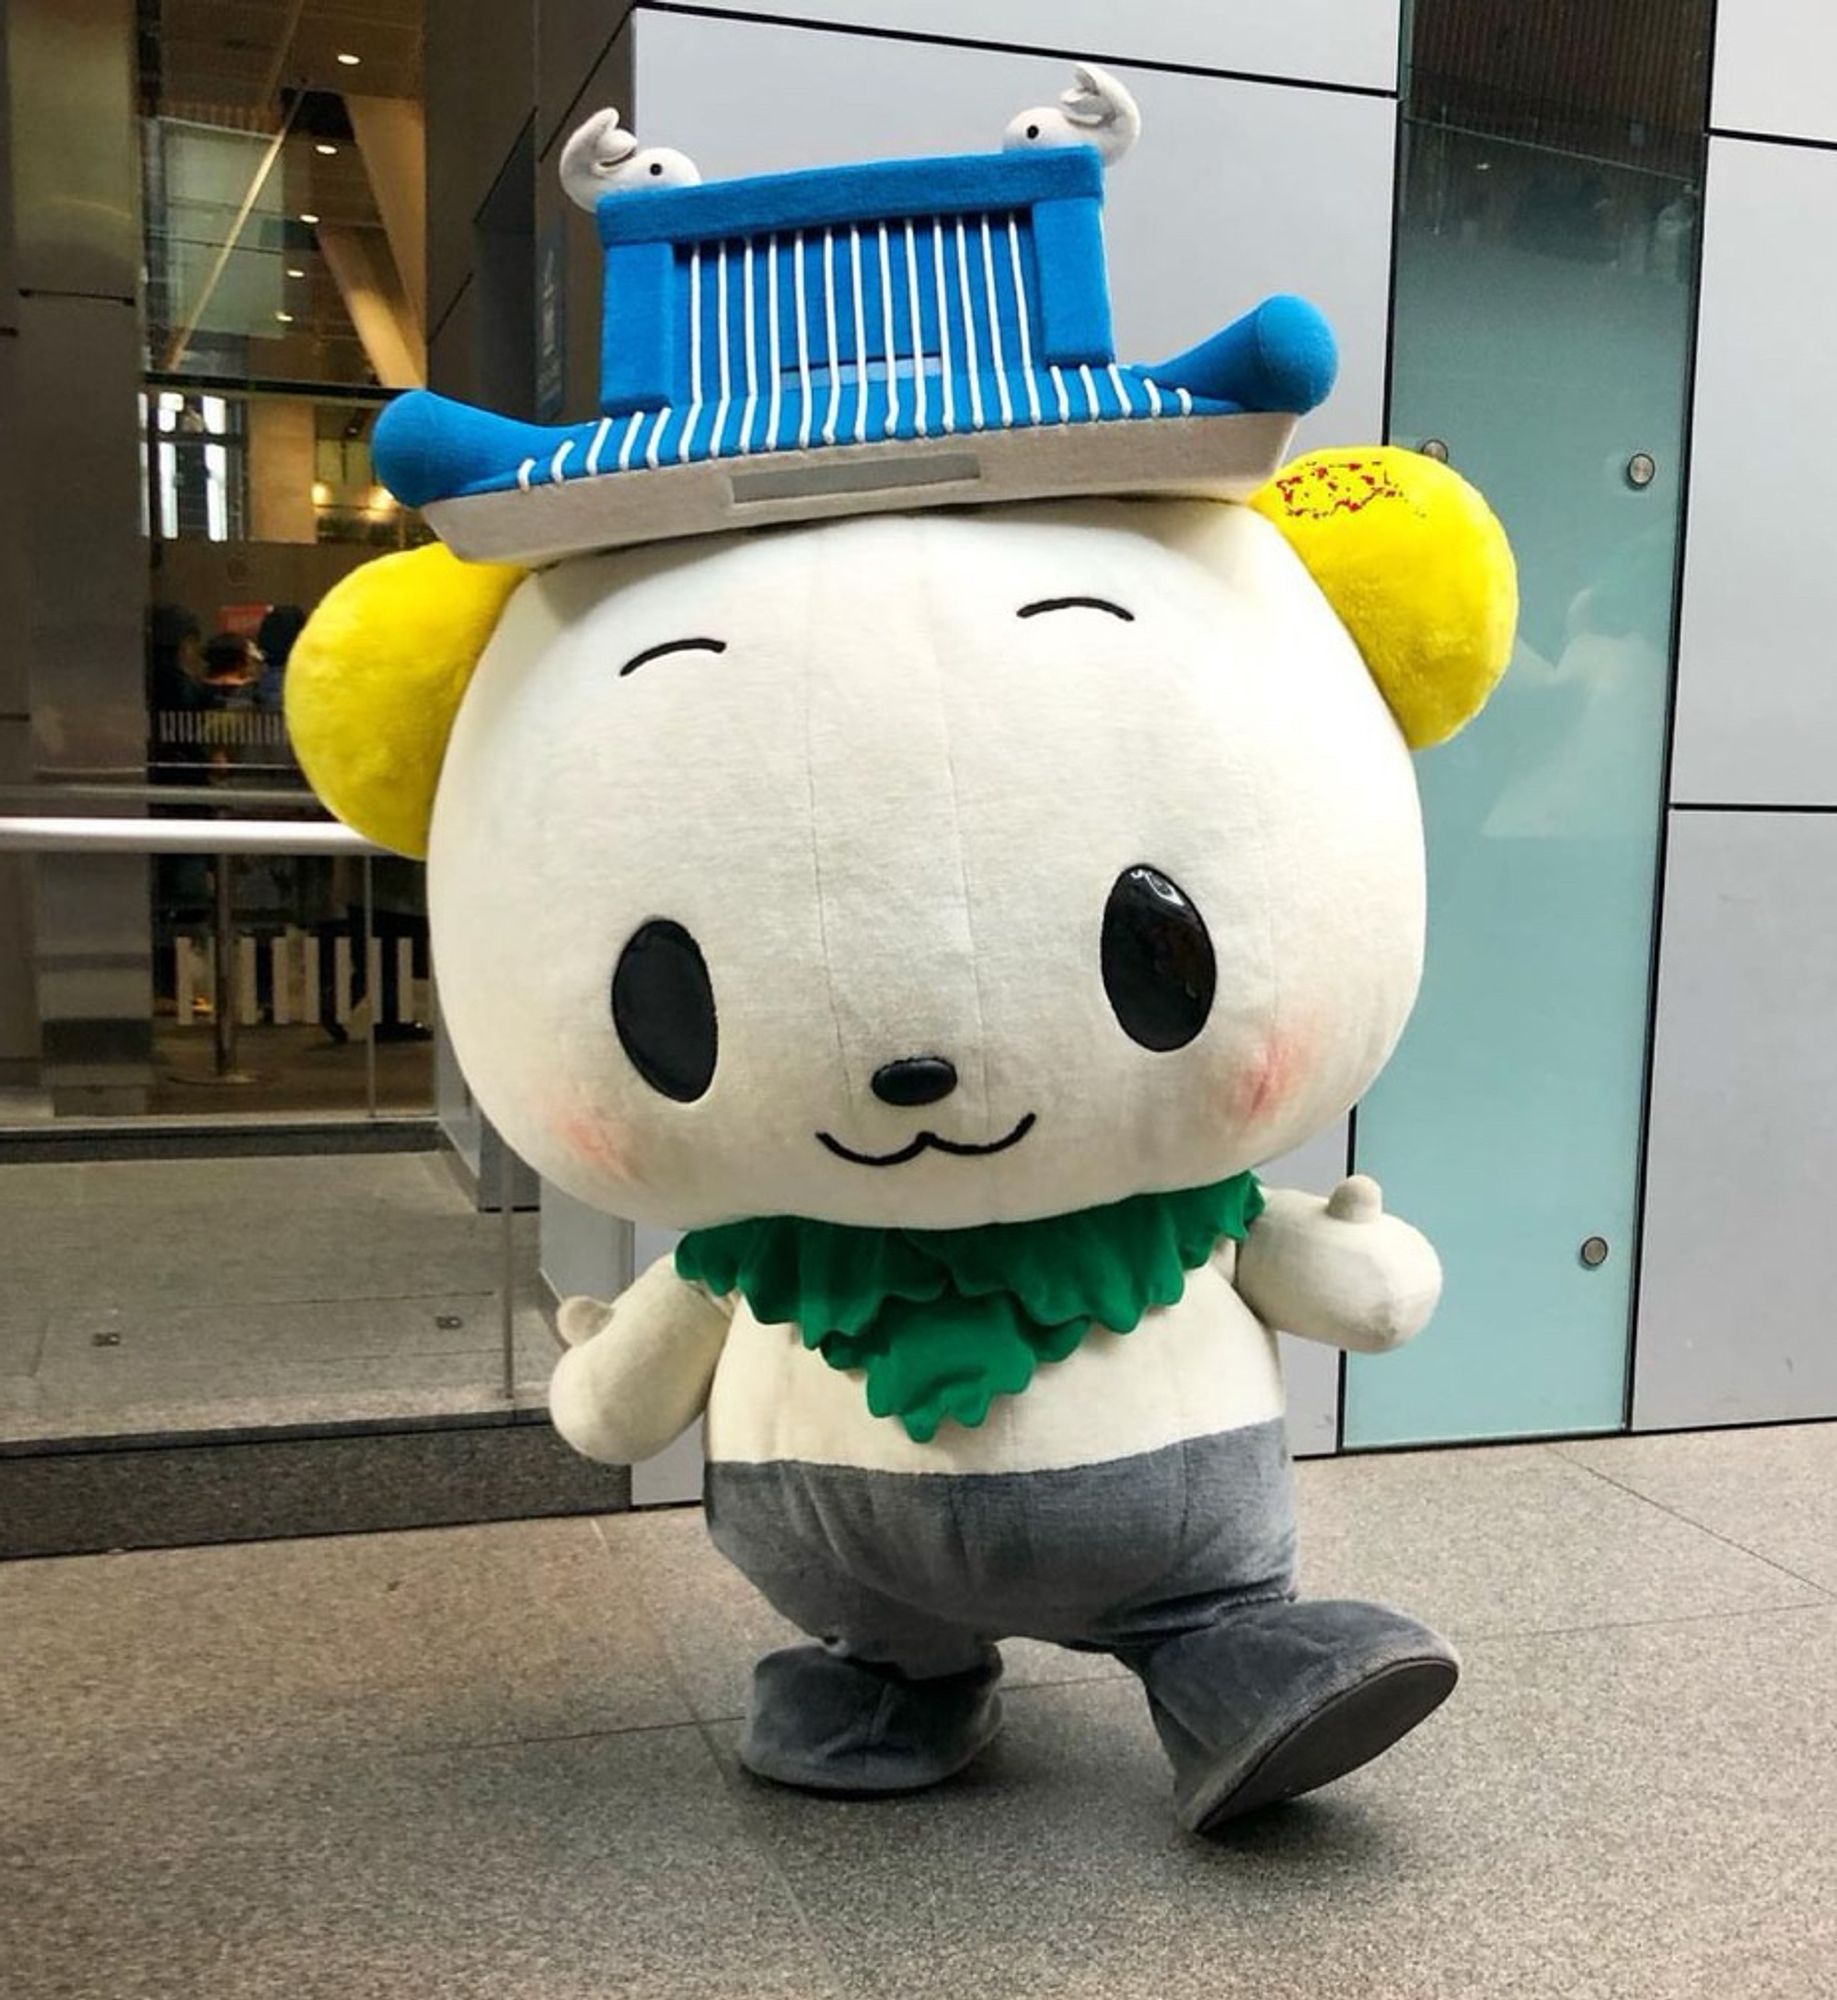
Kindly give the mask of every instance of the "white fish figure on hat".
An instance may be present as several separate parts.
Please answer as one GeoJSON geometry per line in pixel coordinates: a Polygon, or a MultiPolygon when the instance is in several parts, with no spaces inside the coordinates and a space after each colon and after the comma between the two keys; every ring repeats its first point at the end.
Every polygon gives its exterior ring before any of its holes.
{"type": "Polygon", "coordinates": [[[1141,115],[1132,94],[1116,77],[1094,64],[1074,65],[1075,84],[1062,93],[1057,106],[1037,106],[1022,112],[1006,128],[1002,146],[1009,151],[1082,145],[1094,147],[1107,167],[1117,164],[1133,146],[1141,133],[1141,115]]]}
{"type": "Polygon", "coordinates": [[[701,173],[689,156],[673,148],[640,146],[636,136],[621,125],[619,110],[609,107],[589,118],[567,141],[560,164],[560,178],[565,192],[576,205],[592,214],[602,196],[645,188],[694,186],[701,182],[701,173]]]}

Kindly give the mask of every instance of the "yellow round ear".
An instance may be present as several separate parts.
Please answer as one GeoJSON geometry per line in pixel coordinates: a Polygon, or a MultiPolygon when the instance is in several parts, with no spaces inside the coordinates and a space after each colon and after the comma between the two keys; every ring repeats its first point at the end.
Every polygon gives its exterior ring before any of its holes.
{"type": "Polygon", "coordinates": [[[375,843],[418,858],[425,855],[435,788],[453,722],[467,685],[508,598],[526,572],[512,566],[464,563],[436,543],[373,560],[345,577],[325,596],[294,644],[284,679],[287,728],[300,764],[318,796],[341,821],[375,843]]]}
{"type": "Polygon", "coordinates": [[[1453,735],[1482,708],[1509,661],[1518,609],[1515,564],[1502,528],[1480,494],[1442,463],[1398,447],[1376,447],[1307,456],[1293,462],[1254,495],[1249,503],[1283,533],[1339,615],[1358,647],[1412,750],[1430,747],[1453,735]]]}

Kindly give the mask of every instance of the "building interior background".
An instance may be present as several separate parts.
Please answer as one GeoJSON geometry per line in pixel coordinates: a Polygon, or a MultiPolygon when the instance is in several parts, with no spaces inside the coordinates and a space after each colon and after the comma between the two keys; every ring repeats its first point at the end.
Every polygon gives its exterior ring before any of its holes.
{"type": "Polygon", "coordinates": [[[1360,1992],[1374,2000],[1827,2000],[1837,1988],[1837,1386],[1826,1195],[1837,1160],[1837,738],[1828,490],[1837,423],[1837,18],[1821,0],[496,0],[0,0],[0,1991],[8,2000],[833,1995],[865,2000],[1360,1992]],[[1004,1740],[947,1786],[904,1800],[819,1800],[752,1781],[736,1761],[756,1656],[799,1636],[709,1543],[696,1435],[629,1469],[575,1456],[546,1420],[560,1297],[612,1298],[674,1238],[588,1211],[515,1158],[474,1105],[445,1036],[420,866],[367,847],[317,805],[290,746],[281,698],[301,621],[356,564],[429,535],[375,480],[368,439],[390,397],[418,385],[543,423],[588,417],[598,398],[599,245],[555,173],[566,135],[602,104],[715,177],[987,147],[1081,57],[1111,65],[1142,104],[1145,138],[1107,185],[1105,226],[1120,355],[1167,355],[1272,292],[1313,297],[1339,333],[1343,375],[1297,447],[1387,440],[1445,459],[1487,493],[1516,549],[1523,609],[1514,661],[1484,716],[1420,765],[1432,899],[1423,998],[1390,1068],[1345,1121],[1268,1174],[1323,1193],[1357,1169],[1437,1244],[1447,1291],[1423,1339],[1383,1358],[1283,1340],[1306,1595],[1405,1603],[1460,1648],[1458,1697],[1375,1765],[1211,1844],[1178,1835],[1142,1689],[1108,1654],[1009,1642],[1004,1740]]]}
{"type": "MultiPolygon", "coordinates": [[[[0,593],[12,608],[0,684],[0,1464],[31,1493],[55,1460],[83,1493],[14,1531],[18,1547],[84,1546],[120,1529],[107,1494],[159,1457],[225,1446],[470,1453],[464,1493],[432,1472],[378,1476],[375,1503],[400,1520],[693,1497],[695,1451],[584,1487],[541,1421],[557,1295],[613,1291],[669,1239],[589,1215],[510,1156],[473,1107],[443,1037],[418,865],[366,848],[318,807],[295,764],[280,703],[293,636],[329,587],[367,557],[428,535],[374,478],[367,437],[390,396],[418,383],[541,421],[593,407],[598,299],[592,230],[555,185],[558,146],[584,108],[609,101],[719,174],[984,143],[1064,51],[1023,5],[1007,34],[839,5],[790,24],[723,9],[344,0],[8,0],[1,397],[16,468],[0,494],[0,593]]],[[[1714,559],[1686,549],[1731,479],[1692,479],[1690,447],[1738,392],[1699,365],[1722,322],[1702,225],[1713,147],[1710,6],[1416,4],[1259,54],[1243,26],[1176,5],[1146,9],[1127,32],[1153,137],[1112,186],[1108,240],[1123,348],[1169,350],[1239,299],[1288,288],[1318,297],[1339,330],[1347,367],[1302,443],[1389,438],[1450,459],[1493,498],[1518,550],[1524,606],[1516,661],[1485,720],[1421,771],[1431,844],[1431,956],[1421,1005],[1394,1063],[1348,1122],[1278,1170],[1306,1186],[1369,1170],[1441,1246],[1452,1278],[1434,1339],[1380,1364],[1291,1351],[1291,1435],[1303,1454],[1819,1417],[1837,1412],[1837,1371],[1795,1319],[1818,1276],[1764,1212],[1703,1228],[1731,1157],[1823,1143],[1785,1086],[1750,1087],[1763,1049],[1815,1042],[1809,1014],[1752,1022],[1728,985],[1716,884],[1748,840],[1816,838],[1761,769],[1695,774],[1746,726],[1715,712],[1714,559]],[[1764,1331],[1730,1317],[1730,1241],[1776,1230],[1764,1331]],[[1232,133],[1233,174],[1211,172],[1215,130],[1232,133]],[[1734,1133],[1716,1110],[1747,1088],[1749,1117],[1734,1133]]],[[[291,1490],[243,1528],[313,1526],[317,1500],[291,1490]]],[[[211,1530],[146,1516],[144,1538],[211,1530]]]]}

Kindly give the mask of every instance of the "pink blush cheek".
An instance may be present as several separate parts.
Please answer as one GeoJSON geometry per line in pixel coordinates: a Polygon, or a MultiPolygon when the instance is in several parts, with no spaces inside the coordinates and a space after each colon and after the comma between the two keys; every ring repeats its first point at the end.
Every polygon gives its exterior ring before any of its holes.
{"type": "Polygon", "coordinates": [[[1234,1123],[1249,1129],[1272,1122],[1286,1107],[1307,1074],[1306,1050],[1297,1036],[1271,1036],[1254,1062],[1232,1082],[1230,1100],[1234,1123]]]}
{"type": "Polygon", "coordinates": [[[569,1152],[582,1164],[611,1179],[629,1184],[638,1178],[634,1163],[623,1134],[603,1119],[578,1112],[567,1112],[555,1116],[550,1120],[551,1129],[569,1152]]]}

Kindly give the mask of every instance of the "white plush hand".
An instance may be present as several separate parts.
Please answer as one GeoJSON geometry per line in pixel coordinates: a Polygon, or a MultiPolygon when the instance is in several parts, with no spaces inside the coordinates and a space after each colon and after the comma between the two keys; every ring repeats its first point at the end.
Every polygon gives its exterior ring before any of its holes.
{"type": "Polygon", "coordinates": [[[1406,1342],[1426,1324],[1440,1297],[1441,1269],[1435,1251],[1417,1230],[1384,1212],[1379,1184],[1360,1174],[1343,1181],[1326,1200],[1291,1190],[1269,1190],[1265,1211],[1253,1225],[1238,1255],[1235,1280],[1239,1293],[1265,1323],[1302,1337],[1361,1352],[1380,1352],[1406,1342]]]}
{"type": "Polygon", "coordinates": [[[632,1464],[664,1448],[701,1413],[730,1323],[730,1314],[701,1288],[678,1279],[667,1257],[653,1266],[611,1306],[583,1297],[564,1301],[558,1315],[559,1330],[570,1345],[551,1377],[548,1407],[557,1432],[578,1452],[605,1463],[632,1464]]]}

